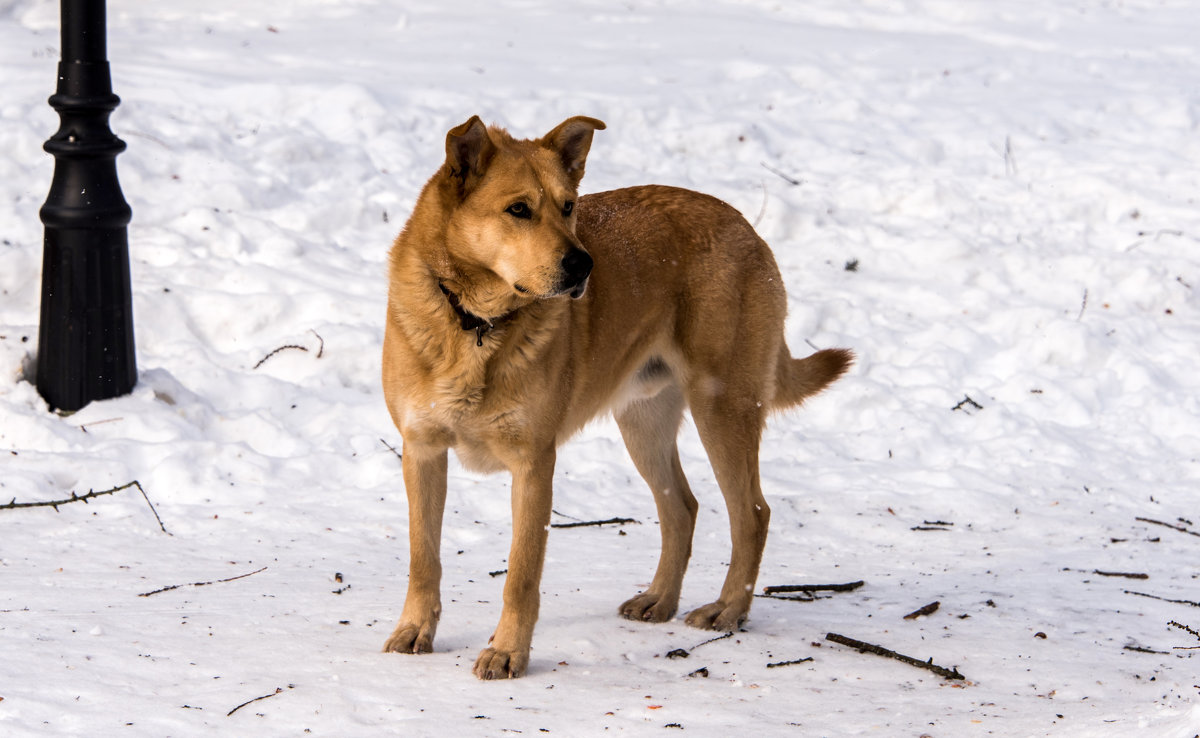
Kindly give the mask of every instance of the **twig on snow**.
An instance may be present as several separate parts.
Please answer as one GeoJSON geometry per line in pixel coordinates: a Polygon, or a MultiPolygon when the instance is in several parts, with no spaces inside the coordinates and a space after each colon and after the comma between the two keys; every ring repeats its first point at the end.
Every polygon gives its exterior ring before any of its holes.
{"type": "Polygon", "coordinates": [[[555,523],[550,525],[551,528],[571,528],[591,526],[617,525],[628,524],[635,524],[639,521],[628,518],[614,518],[605,520],[587,521],[564,523],[555,523]]]}
{"type": "Polygon", "coordinates": [[[1178,599],[1171,599],[1151,594],[1128,590],[1123,590],[1124,593],[1158,600],[1175,604],[1183,604],[1195,607],[1200,607],[1200,602],[1178,599]]]}
{"type": "Polygon", "coordinates": [[[896,652],[878,645],[860,641],[834,633],[828,633],[825,639],[854,648],[861,652],[867,652],[893,659],[921,668],[926,669],[944,678],[954,680],[965,680],[964,676],[955,669],[949,669],[933,664],[932,658],[927,661],[922,661],[896,652]]]}
{"type": "Polygon", "coordinates": [[[719,636],[711,638],[701,643],[694,646],[692,650],[715,642],[733,637],[735,631],[731,631],[719,636]]]}
{"type": "Polygon", "coordinates": [[[313,329],[309,329],[309,332],[313,333],[313,335],[317,337],[319,341],[319,347],[316,356],[317,360],[318,359],[322,358],[325,343],[323,337],[313,329]]]}
{"type": "MultiPolygon", "coordinates": [[[[227,717],[231,716],[243,707],[258,701],[264,700],[283,692],[283,687],[277,687],[274,692],[254,698],[242,703],[235,707],[227,713],[227,717]]],[[[289,684],[288,689],[294,688],[294,685],[289,684]]]]}
{"type": "Polygon", "coordinates": [[[88,427],[104,424],[123,421],[123,417],[115,417],[96,421],[78,426],[81,431],[88,434],[88,427]]]}
{"type": "Polygon", "coordinates": [[[670,651],[666,654],[667,658],[675,659],[680,658],[687,658],[691,655],[690,651],[720,640],[728,639],[734,635],[733,630],[722,635],[707,640],[694,646],[690,649],[677,648],[670,651]]]}
{"type": "Polygon", "coordinates": [[[278,347],[266,355],[254,365],[253,369],[256,370],[268,360],[277,354],[285,350],[299,350],[305,352],[309,351],[308,347],[294,344],[289,344],[278,347]]]}
{"type": "Polygon", "coordinates": [[[910,613],[903,616],[903,619],[908,620],[915,620],[916,618],[929,615],[937,611],[940,606],[940,601],[934,601],[910,613]]]}
{"type": "Polygon", "coordinates": [[[1011,134],[1005,137],[1005,143],[1004,156],[1006,172],[1006,176],[1016,176],[1018,172],[1014,149],[1012,143],[1011,134]]]}
{"type": "Polygon", "coordinates": [[[1186,527],[1153,519],[1142,517],[1135,517],[1137,521],[1153,524],[1165,527],[1194,536],[1200,537],[1200,532],[1191,530],[1186,527]]]}
{"type": "Polygon", "coordinates": [[[755,597],[759,598],[800,602],[814,602],[825,599],[831,599],[831,596],[819,596],[815,594],[807,592],[802,592],[795,595],[756,594],[755,597]]]}
{"type": "Polygon", "coordinates": [[[1124,578],[1140,580],[1145,580],[1149,579],[1149,575],[1144,573],[1113,572],[1098,570],[1094,570],[1093,574],[1100,576],[1124,578]]]}
{"type": "Polygon", "coordinates": [[[1077,322],[1081,321],[1088,304],[1088,289],[1085,288],[1083,292],[1082,302],[1081,307],[1079,313],[1077,317],[1077,322]]]}
{"type": "Polygon", "coordinates": [[[399,460],[403,461],[402,453],[382,438],[379,438],[380,442],[392,452],[399,460]]]}
{"type": "Polygon", "coordinates": [[[99,491],[89,490],[85,495],[77,495],[73,490],[70,498],[57,500],[25,503],[18,503],[15,498],[8,503],[0,506],[0,510],[39,507],[50,507],[59,513],[58,506],[78,502],[83,502],[87,504],[88,500],[107,495],[111,495],[135,487],[141,494],[153,513],[163,532],[172,535],[165,527],[153,504],[139,481],[135,480],[126,484],[106,490],[99,491]]]}
{"type": "Polygon", "coordinates": [[[847,592],[855,590],[864,585],[864,581],[858,581],[841,584],[789,585],[777,585],[764,587],[763,593],[754,596],[763,598],[802,602],[812,602],[822,599],[828,599],[828,596],[824,597],[817,596],[815,593],[820,591],[847,592]],[[793,595],[787,593],[798,593],[793,595]]]}
{"type": "Polygon", "coordinates": [[[801,592],[828,591],[846,592],[855,590],[863,586],[865,582],[861,580],[840,584],[784,585],[774,585],[764,587],[763,594],[768,595],[801,592]]]}
{"type": "Polygon", "coordinates": [[[1139,646],[1127,645],[1122,649],[1140,653],[1144,653],[1160,655],[1170,655],[1169,652],[1159,651],[1139,646]]]}
{"type": "Polygon", "coordinates": [[[778,176],[792,186],[796,186],[802,184],[803,181],[790,176],[782,171],[771,166],[765,162],[761,162],[761,165],[770,172],[778,176]]]}
{"type": "MultiPolygon", "coordinates": [[[[1199,632],[1189,626],[1173,620],[1168,623],[1168,626],[1180,629],[1194,636],[1200,641],[1200,632],[1199,632]]],[[[1195,647],[1187,647],[1190,649],[1195,647]]]]}
{"type": "Polygon", "coordinates": [[[1142,231],[1138,232],[1138,240],[1129,246],[1125,248],[1126,253],[1139,248],[1148,241],[1157,242],[1164,236],[1168,236],[1182,238],[1187,238],[1193,240],[1200,240],[1195,236],[1178,229],[1161,229],[1156,232],[1142,231]]]}
{"type": "Polygon", "coordinates": [[[985,408],[982,405],[965,395],[963,400],[950,409],[953,411],[963,410],[969,413],[966,408],[971,408],[975,410],[981,410],[985,408]]]}
{"type": "Polygon", "coordinates": [[[776,668],[800,664],[813,661],[813,657],[800,658],[802,659],[770,663],[766,664],[766,668],[776,668]]]}
{"type": "Polygon", "coordinates": [[[221,583],[229,582],[248,577],[266,570],[268,567],[264,566],[257,570],[225,579],[172,585],[148,592],[138,594],[139,597],[146,597],[165,592],[185,587],[198,587],[221,583]]]}

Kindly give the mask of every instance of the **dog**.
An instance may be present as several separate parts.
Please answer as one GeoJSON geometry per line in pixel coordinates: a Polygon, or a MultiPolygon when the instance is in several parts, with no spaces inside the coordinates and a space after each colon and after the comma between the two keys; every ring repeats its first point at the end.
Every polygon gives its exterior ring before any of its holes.
{"type": "Polygon", "coordinates": [[[759,439],[769,412],[797,405],[842,376],[854,359],[847,349],[827,349],[793,360],[784,341],[785,288],[770,249],[735,209],[715,198],[685,189],[652,185],[577,196],[594,133],[606,124],[591,117],[571,117],[539,139],[519,140],[475,117],[447,132],[445,161],[421,191],[410,218],[390,250],[388,302],[381,377],[388,410],[403,439],[402,466],[409,511],[410,562],[407,594],[399,622],[384,646],[384,652],[430,653],[441,611],[439,550],[447,487],[447,455],[451,447],[465,468],[487,472],[507,470],[512,476],[513,535],[499,623],[472,670],[481,679],[516,678],[527,672],[552,504],[552,481],[557,447],[601,413],[612,412],[632,460],[653,494],[661,526],[662,550],[650,587],[620,605],[618,613],[632,620],[661,623],[672,619],[677,609],[698,507],[681,468],[675,437],[689,408],[728,509],[733,547],[728,573],[717,599],[690,612],[687,625],[722,631],[738,629],[748,615],[771,514],[759,488],[759,439]]]}

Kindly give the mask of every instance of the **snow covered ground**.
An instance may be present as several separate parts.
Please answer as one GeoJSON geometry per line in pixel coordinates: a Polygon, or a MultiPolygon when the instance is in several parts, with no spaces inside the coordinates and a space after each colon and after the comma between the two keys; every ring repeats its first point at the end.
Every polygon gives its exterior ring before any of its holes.
{"type": "MultiPolygon", "coordinates": [[[[140,381],[134,393],[63,418],[48,411],[28,379],[36,342],[42,229],[37,217],[53,167],[40,145],[58,126],[49,106],[58,55],[57,2],[0,0],[0,500],[45,501],[140,481],[170,536],[135,489],[59,508],[0,510],[0,735],[370,735],[635,734],[835,736],[1195,736],[1200,730],[1200,640],[1179,626],[1200,630],[1200,373],[1194,369],[1200,326],[1200,66],[1196,5],[1185,0],[806,0],[679,1],[409,0],[109,3],[109,54],[120,105],[112,127],[130,145],[117,164],[134,216],[130,231],[140,381]],[[378,385],[386,252],[422,184],[440,162],[445,131],[474,114],[532,136],[577,113],[605,119],[589,159],[586,192],[651,182],[703,189],[739,207],[774,247],[790,292],[789,345],[853,347],[861,359],[852,374],[800,411],[774,419],[763,447],[762,480],[775,515],[759,585],[865,581],[863,588],[811,602],[758,599],[745,631],[718,642],[678,621],[654,627],[619,620],[614,608],[649,580],[658,550],[653,507],[609,420],[595,424],[559,454],[555,521],[634,517],[640,525],[552,530],[530,675],[519,682],[478,683],[469,668],[496,621],[509,538],[508,479],[453,470],[445,537],[444,617],[433,656],[380,654],[405,593],[406,513],[393,430],[378,385]],[[965,683],[823,640],[831,631],[962,671],[965,683]],[[912,621],[902,616],[936,600],[938,611],[912,621]]],[[[680,446],[702,510],[683,608],[706,603],[724,576],[728,540],[721,500],[693,429],[680,446]]]]}

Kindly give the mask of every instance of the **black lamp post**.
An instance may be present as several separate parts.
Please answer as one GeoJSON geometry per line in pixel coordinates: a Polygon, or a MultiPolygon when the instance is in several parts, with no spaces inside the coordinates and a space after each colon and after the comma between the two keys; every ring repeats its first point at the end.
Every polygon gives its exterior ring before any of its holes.
{"type": "Polygon", "coordinates": [[[108,117],[120,102],[113,92],[106,54],[105,0],[60,0],[62,52],[56,93],[48,102],[60,115],[60,128],[43,146],[56,159],[49,197],[39,213],[45,227],[37,373],[38,392],[54,409],[74,411],[95,400],[128,394],[136,382],[127,227],[132,215],[118,183],[115,158],[126,146],[109,128],[108,117]]]}

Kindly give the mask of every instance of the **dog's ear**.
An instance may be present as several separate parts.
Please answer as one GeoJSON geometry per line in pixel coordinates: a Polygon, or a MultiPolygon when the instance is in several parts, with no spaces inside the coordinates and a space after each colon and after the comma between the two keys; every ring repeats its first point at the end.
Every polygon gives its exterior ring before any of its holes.
{"type": "Polygon", "coordinates": [[[446,139],[446,163],[451,178],[457,185],[460,198],[470,192],[482,177],[497,150],[489,135],[486,127],[478,116],[473,116],[468,121],[450,130],[446,139]]]}
{"type": "Polygon", "coordinates": [[[541,144],[559,155],[565,172],[577,187],[584,174],[586,158],[590,149],[594,131],[606,129],[606,125],[602,121],[589,117],[577,116],[568,119],[544,136],[541,140],[541,144]]]}

